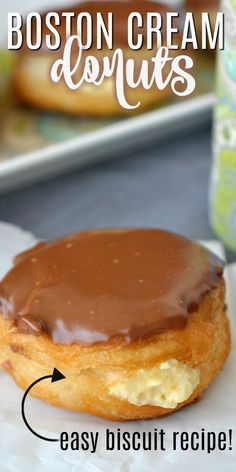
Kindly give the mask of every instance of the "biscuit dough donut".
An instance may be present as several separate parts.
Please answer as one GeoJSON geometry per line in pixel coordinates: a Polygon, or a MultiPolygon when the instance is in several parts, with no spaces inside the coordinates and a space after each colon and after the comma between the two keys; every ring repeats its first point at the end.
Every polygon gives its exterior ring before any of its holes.
{"type": "MultiPolygon", "coordinates": [[[[48,50],[45,45],[45,36],[50,33],[43,20],[43,40],[41,48],[37,51],[30,51],[24,44],[23,48],[16,53],[17,61],[13,78],[13,89],[16,95],[22,102],[41,109],[79,115],[96,116],[101,117],[134,113],[160,103],[173,95],[169,86],[161,91],[155,86],[146,91],[141,85],[136,88],[125,87],[125,94],[129,103],[133,106],[140,101],[141,105],[137,109],[129,110],[122,107],[117,100],[115,89],[115,74],[104,80],[100,86],[84,83],[76,90],[70,90],[63,80],[56,84],[51,81],[50,74],[51,67],[57,57],[61,57],[66,39],[66,23],[62,16],[62,11],[59,11],[61,22],[57,29],[62,39],[61,46],[58,51],[48,50]]],[[[138,74],[143,59],[150,60],[154,54],[152,50],[148,50],[145,46],[146,22],[146,15],[148,11],[161,13],[163,18],[163,38],[165,38],[165,15],[168,10],[165,6],[154,1],[144,0],[137,1],[133,0],[115,0],[111,2],[107,0],[100,1],[86,1],[70,8],[63,8],[63,12],[70,11],[77,15],[82,12],[87,12],[91,14],[93,19],[93,38],[96,38],[96,12],[101,12],[105,20],[108,12],[113,11],[113,49],[122,48],[125,59],[134,58],[138,74]],[[127,34],[127,23],[128,15],[134,11],[139,12],[143,15],[144,23],[143,31],[144,39],[143,47],[135,52],[128,47],[127,34]]],[[[92,54],[100,61],[105,56],[111,57],[114,52],[107,49],[105,43],[102,50],[97,50],[95,43],[87,52],[83,50],[83,58],[92,54]]],[[[77,34],[76,19],[72,18],[72,34],[77,34]]],[[[170,66],[164,66],[164,76],[168,75],[170,66]]],[[[74,52],[72,56],[72,62],[76,61],[78,53],[74,52]]],[[[170,50],[170,55],[174,56],[176,52],[170,50]]],[[[79,69],[83,71],[83,60],[79,69]]],[[[84,39],[86,43],[86,30],[84,39]]],[[[80,77],[75,75],[76,79],[80,77]]]]}
{"type": "Polygon", "coordinates": [[[78,232],[55,242],[41,243],[16,257],[14,266],[0,283],[1,314],[0,319],[0,365],[11,374],[20,388],[25,389],[36,379],[51,372],[55,366],[67,377],[59,384],[45,380],[30,390],[33,396],[57,406],[119,421],[158,417],[172,413],[197,399],[222,369],[230,349],[230,336],[228,320],[225,311],[225,287],[222,262],[208,250],[184,237],[159,229],[116,229],[78,232]]]}

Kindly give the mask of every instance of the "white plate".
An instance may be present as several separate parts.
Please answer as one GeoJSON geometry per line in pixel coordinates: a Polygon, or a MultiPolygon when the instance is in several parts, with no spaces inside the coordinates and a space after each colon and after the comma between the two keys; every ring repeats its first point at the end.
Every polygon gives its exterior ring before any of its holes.
{"type": "MultiPolygon", "coordinates": [[[[75,413],[52,407],[33,398],[27,398],[26,407],[27,418],[33,428],[40,434],[50,437],[57,437],[61,431],[98,432],[99,436],[98,450],[94,454],[88,451],[61,451],[56,443],[48,443],[37,438],[28,431],[23,422],[20,413],[20,406],[23,393],[14,383],[10,377],[1,371],[0,376],[0,444],[1,472],[47,472],[51,471],[64,472],[118,472],[151,472],[155,471],[162,472],[178,471],[185,472],[205,472],[211,470],[215,472],[234,472],[236,457],[234,444],[232,450],[208,452],[175,451],[171,449],[171,437],[174,431],[201,432],[202,428],[208,431],[216,432],[233,430],[233,444],[236,432],[235,417],[236,413],[235,402],[236,378],[236,357],[235,342],[230,356],[222,372],[209,388],[200,401],[172,415],[158,420],[140,421],[124,423],[114,423],[83,414],[75,413]],[[136,431],[141,433],[163,428],[166,433],[166,450],[150,452],[134,451],[106,451],[104,445],[104,436],[107,428],[116,433],[118,427],[122,432],[126,431],[132,434],[136,431]]],[[[8,269],[14,252],[32,245],[35,240],[33,236],[13,226],[0,223],[0,249],[1,247],[1,234],[4,239],[4,250],[5,260],[3,269],[8,269]]],[[[228,299],[229,309],[232,315],[235,305],[235,292],[229,283],[228,299]]],[[[223,250],[220,243],[213,241],[204,243],[223,258],[223,250]]],[[[230,281],[235,280],[236,271],[232,268],[227,274],[230,281]]]]}

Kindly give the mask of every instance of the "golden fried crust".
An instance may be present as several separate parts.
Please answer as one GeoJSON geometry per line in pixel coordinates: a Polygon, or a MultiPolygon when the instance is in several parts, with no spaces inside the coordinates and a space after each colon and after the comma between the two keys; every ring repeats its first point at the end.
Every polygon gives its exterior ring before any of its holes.
{"type": "MultiPolygon", "coordinates": [[[[103,117],[107,117],[117,115],[136,114],[143,110],[160,103],[172,95],[170,86],[160,91],[155,85],[146,91],[141,85],[133,89],[125,87],[125,96],[128,103],[133,106],[140,102],[140,106],[133,109],[126,109],[121,106],[118,101],[115,88],[116,87],[114,73],[111,78],[106,78],[101,85],[97,86],[92,84],[83,84],[76,90],[70,90],[62,79],[58,84],[53,83],[50,77],[50,73],[51,67],[56,58],[55,55],[48,53],[37,54],[29,53],[21,53],[18,58],[12,80],[13,91],[20,101],[33,107],[76,115],[103,117]]],[[[141,65],[142,58],[147,60],[153,57],[153,52],[140,53],[139,51],[134,54],[136,66],[141,65]]],[[[130,52],[124,51],[125,56],[130,55],[130,52]]]]}
{"type": "Polygon", "coordinates": [[[173,412],[198,398],[222,368],[230,349],[230,340],[229,323],[225,312],[224,281],[220,287],[212,290],[204,297],[197,312],[190,314],[187,326],[184,330],[169,330],[155,336],[125,345],[110,343],[93,345],[88,347],[77,344],[69,345],[56,345],[46,336],[36,336],[25,334],[21,334],[11,321],[0,318],[0,365],[12,375],[16,382],[22,389],[26,389],[33,381],[41,376],[51,373],[55,366],[67,377],[59,384],[44,380],[32,389],[31,394],[54,405],[77,411],[85,412],[109,419],[120,421],[135,419],[159,417],[173,412]],[[139,369],[152,367],[172,358],[200,370],[200,381],[190,397],[186,401],[179,404],[175,409],[163,408],[156,406],[137,406],[114,396],[109,393],[109,388],[114,375],[119,377],[119,381],[125,380],[139,369]]]}
{"type": "MultiPolygon", "coordinates": [[[[42,30],[43,42],[42,48],[38,51],[30,51],[25,45],[17,53],[18,60],[13,75],[13,88],[19,99],[25,103],[38,108],[72,114],[103,117],[117,115],[124,115],[137,113],[153,105],[158,104],[172,95],[170,86],[161,91],[154,86],[147,90],[140,86],[133,88],[125,87],[125,97],[132,107],[141,101],[140,107],[128,110],[122,107],[117,100],[115,88],[115,70],[111,78],[107,78],[98,86],[91,84],[83,84],[76,90],[70,90],[62,80],[57,84],[53,83],[50,77],[51,66],[58,57],[62,57],[62,50],[56,51],[50,51],[45,48],[45,35],[51,33],[45,25],[42,30]]],[[[77,15],[82,11],[87,11],[92,15],[94,39],[96,36],[96,15],[99,7],[105,18],[109,10],[114,12],[113,50],[122,48],[125,60],[133,58],[135,62],[135,82],[139,78],[142,60],[149,60],[150,64],[155,52],[146,49],[146,27],[145,14],[149,11],[155,11],[163,14],[163,31],[166,31],[165,13],[169,10],[160,3],[144,1],[136,2],[128,0],[124,2],[97,2],[85,2],[71,8],[77,15]],[[134,51],[127,47],[127,21],[129,13],[137,7],[144,18],[143,34],[144,44],[140,50],[134,51]]],[[[103,71],[102,60],[105,55],[112,59],[114,51],[109,50],[103,45],[102,51],[96,48],[94,43],[90,50],[83,52],[78,69],[83,70],[83,61],[86,54],[94,55],[100,63],[100,70],[103,71]]],[[[63,48],[66,40],[65,27],[65,21],[58,29],[62,40],[63,48]]],[[[74,48],[72,47],[71,61],[72,65],[76,64],[78,57],[78,52],[74,55],[74,48]]],[[[163,74],[167,77],[170,67],[164,66],[163,74]]],[[[72,34],[76,34],[75,22],[72,21],[72,34]]],[[[77,71],[73,76],[73,81],[78,82],[77,71]]],[[[170,55],[175,56],[176,54],[173,50],[170,55]]]]}

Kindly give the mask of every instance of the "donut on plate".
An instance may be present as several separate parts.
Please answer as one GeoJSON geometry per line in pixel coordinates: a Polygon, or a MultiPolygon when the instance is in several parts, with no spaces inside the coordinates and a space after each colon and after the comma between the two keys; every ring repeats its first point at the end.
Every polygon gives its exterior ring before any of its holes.
{"type": "MultiPolygon", "coordinates": [[[[154,85],[146,91],[140,84],[136,89],[125,86],[125,93],[128,103],[134,105],[141,101],[140,107],[131,110],[126,109],[120,105],[117,99],[115,88],[116,81],[114,72],[109,78],[105,78],[101,85],[97,86],[93,84],[83,83],[77,90],[71,90],[62,79],[56,84],[51,80],[50,73],[51,68],[57,57],[61,57],[66,40],[66,22],[60,9],[61,25],[56,27],[62,39],[60,48],[54,51],[47,49],[45,45],[46,34],[50,33],[43,20],[43,35],[42,45],[39,50],[30,51],[25,44],[16,54],[18,58],[13,78],[13,90],[21,102],[44,110],[49,110],[78,115],[96,116],[100,117],[136,113],[152,106],[157,105],[168,98],[174,96],[169,86],[161,90],[154,85]]],[[[87,55],[94,55],[101,63],[104,56],[112,57],[114,49],[121,48],[126,59],[135,58],[136,80],[140,72],[140,67],[143,60],[151,60],[154,54],[153,50],[148,50],[145,44],[147,24],[146,12],[156,12],[161,14],[163,19],[163,45],[165,45],[166,19],[166,14],[168,10],[163,4],[152,1],[117,0],[113,1],[101,0],[103,1],[87,1],[63,9],[63,12],[68,11],[74,12],[75,16],[72,20],[72,34],[77,34],[76,16],[83,11],[91,14],[93,21],[93,44],[91,48],[83,52],[80,68],[83,72],[83,61],[87,55]],[[96,35],[96,18],[97,12],[101,12],[105,20],[109,11],[113,13],[113,51],[108,49],[105,43],[102,50],[97,50],[95,39],[96,35]],[[135,11],[143,15],[144,25],[141,29],[144,38],[143,45],[139,50],[132,50],[128,47],[127,32],[127,23],[129,14],[135,11]]],[[[168,75],[171,67],[167,64],[163,70],[164,77],[168,75]]],[[[72,55],[72,63],[76,61],[79,52],[75,49],[72,55]]],[[[81,34],[85,45],[86,42],[86,28],[81,34]]],[[[171,58],[176,55],[176,51],[172,50],[170,54],[171,58]]],[[[77,79],[81,78],[79,73],[77,79]]]]}
{"type": "Polygon", "coordinates": [[[228,321],[225,310],[225,285],[223,277],[223,264],[219,258],[200,245],[173,233],[156,229],[116,229],[112,230],[96,230],[77,233],[53,242],[41,243],[16,257],[14,266],[0,283],[1,314],[0,319],[0,365],[11,374],[20,388],[25,389],[36,379],[51,372],[55,366],[67,377],[59,384],[44,380],[31,390],[31,394],[56,406],[88,413],[113,420],[127,420],[158,417],[172,413],[197,399],[222,369],[230,349],[230,335],[228,321]]]}

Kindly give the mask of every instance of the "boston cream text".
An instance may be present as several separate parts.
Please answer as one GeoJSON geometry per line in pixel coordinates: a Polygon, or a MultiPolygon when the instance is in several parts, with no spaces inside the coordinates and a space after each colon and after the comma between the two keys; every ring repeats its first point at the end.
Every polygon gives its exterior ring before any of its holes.
{"type": "Polygon", "coordinates": [[[144,38],[142,33],[143,19],[140,13],[134,12],[129,15],[127,23],[127,41],[129,49],[135,51],[134,57],[127,57],[122,48],[113,48],[113,13],[109,12],[105,22],[101,13],[97,12],[96,33],[96,38],[93,38],[93,23],[90,14],[82,11],[77,17],[77,34],[71,34],[71,20],[74,14],[73,12],[61,13],[66,25],[66,40],[63,52],[61,46],[61,39],[56,27],[60,25],[61,19],[56,12],[51,12],[42,19],[41,15],[37,12],[32,12],[27,15],[23,34],[23,19],[20,13],[8,13],[8,49],[16,50],[25,47],[33,51],[39,50],[42,46],[44,38],[46,48],[55,51],[60,49],[60,57],[56,58],[51,68],[51,80],[57,84],[62,79],[71,90],[75,90],[85,83],[100,86],[104,80],[110,77],[114,77],[117,100],[124,109],[134,109],[139,107],[142,102],[130,103],[127,98],[127,90],[142,87],[147,90],[154,87],[160,90],[170,87],[175,95],[182,96],[190,95],[194,90],[196,85],[194,77],[189,73],[193,66],[193,59],[186,54],[169,53],[173,50],[185,51],[189,44],[194,49],[218,48],[223,49],[224,45],[224,18],[221,12],[217,16],[213,32],[208,13],[202,13],[202,36],[200,45],[195,29],[193,13],[186,13],[185,22],[181,38],[175,23],[179,13],[170,12],[166,14],[167,30],[163,39],[161,13],[147,13],[147,29],[145,41],[145,49],[152,52],[147,58],[142,60],[137,68],[135,57],[139,49],[144,48],[144,38]],[[43,20],[51,33],[42,38],[42,24],[43,20]],[[92,48],[104,52],[103,56],[99,52],[99,58],[87,52],[92,48]],[[82,40],[83,36],[80,32],[86,27],[86,41],[82,40]],[[134,24],[138,33],[134,36],[134,24]],[[35,34],[31,34],[33,27],[35,34]],[[153,22],[155,16],[155,27],[153,22]]]}

